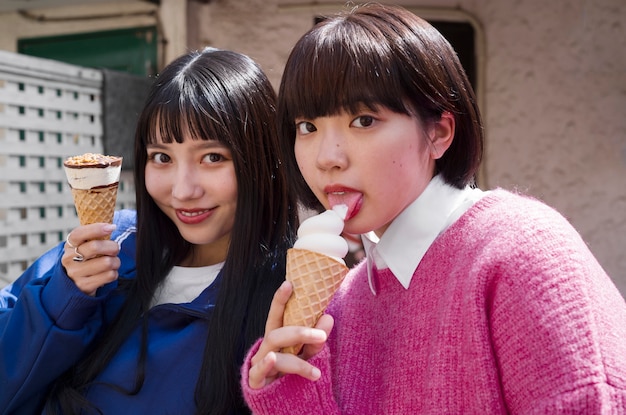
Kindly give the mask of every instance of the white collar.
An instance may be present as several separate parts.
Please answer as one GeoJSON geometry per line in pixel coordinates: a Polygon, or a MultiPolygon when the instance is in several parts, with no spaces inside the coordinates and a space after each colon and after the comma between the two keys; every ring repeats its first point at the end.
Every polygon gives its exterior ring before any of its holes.
{"type": "Polygon", "coordinates": [[[448,184],[438,175],[434,177],[424,190],[420,196],[395,218],[380,239],[372,232],[362,235],[362,239],[367,256],[368,281],[374,296],[376,292],[372,279],[372,270],[374,263],[378,269],[389,268],[404,288],[408,289],[414,273],[421,260],[437,236],[450,226],[468,209],[485,194],[481,189],[467,187],[461,190],[448,184]]]}

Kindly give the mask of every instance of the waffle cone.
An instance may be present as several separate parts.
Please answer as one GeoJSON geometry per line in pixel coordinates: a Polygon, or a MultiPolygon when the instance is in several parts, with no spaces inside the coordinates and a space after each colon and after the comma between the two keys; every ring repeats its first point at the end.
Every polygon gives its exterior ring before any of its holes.
{"type": "Polygon", "coordinates": [[[95,223],[112,223],[116,204],[116,200],[118,187],[118,182],[113,185],[101,188],[97,188],[86,190],[72,188],[72,193],[79,220],[81,225],[85,225],[95,223]]]}
{"type": "MultiPolygon", "coordinates": [[[[328,256],[311,251],[291,248],[287,251],[286,278],[293,285],[293,292],[286,305],[283,317],[283,326],[295,325],[299,326],[314,327],[342,282],[348,270],[344,264],[328,256]]],[[[282,349],[286,353],[298,354],[303,345],[298,345],[282,349]]]]}

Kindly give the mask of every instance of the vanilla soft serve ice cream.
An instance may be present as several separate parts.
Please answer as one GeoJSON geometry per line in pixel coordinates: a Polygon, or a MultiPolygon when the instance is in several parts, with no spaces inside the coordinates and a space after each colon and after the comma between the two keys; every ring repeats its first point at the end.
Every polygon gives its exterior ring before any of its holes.
{"type": "MultiPolygon", "coordinates": [[[[288,326],[292,325],[299,326],[314,327],[343,280],[348,270],[343,259],[348,251],[348,243],[341,235],[344,225],[344,218],[348,207],[337,207],[304,220],[298,230],[298,238],[293,248],[288,250],[287,257],[287,269],[286,278],[293,285],[293,292],[285,307],[283,318],[283,325],[288,326]]],[[[282,349],[286,353],[298,354],[303,345],[295,345],[282,349]]]]}
{"type": "Polygon", "coordinates": [[[346,240],[340,236],[343,230],[344,224],[343,218],[348,207],[344,205],[339,205],[331,210],[327,210],[317,215],[312,216],[303,221],[300,226],[297,233],[298,238],[293,248],[307,250],[328,256],[340,262],[345,265],[344,258],[348,252],[349,248],[346,240]]]}

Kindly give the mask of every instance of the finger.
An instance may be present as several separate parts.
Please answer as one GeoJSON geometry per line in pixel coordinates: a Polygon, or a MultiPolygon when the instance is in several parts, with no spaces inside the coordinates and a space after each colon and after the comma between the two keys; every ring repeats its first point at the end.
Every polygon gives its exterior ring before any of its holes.
{"type": "Polygon", "coordinates": [[[96,290],[104,285],[116,280],[118,276],[118,270],[121,264],[120,259],[116,256],[102,256],[90,259],[83,262],[74,262],[65,255],[63,256],[62,261],[68,276],[83,293],[90,295],[94,295],[96,290]]]}
{"type": "MultiPolygon", "coordinates": [[[[78,251],[84,256],[85,260],[102,256],[116,256],[119,252],[119,246],[116,241],[109,240],[94,240],[88,241],[83,243],[77,247],[78,251]]],[[[76,254],[76,249],[70,249],[73,256],[76,254]]]]}
{"type": "Polygon", "coordinates": [[[274,368],[276,361],[276,353],[270,352],[255,364],[252,365],[249,371],[248,381],[249,385],[252,389],[258,389],[270,383],[277,377],[278,373],[274,368]]]}
{"type": "Polygon", "coordinates": [[[80,226],[72,230],[68,236],[68,241],[74,246],[78,246],[87,241],[103,238],[111,235],[112,232],[116,229],[116,225],[105,223],[96,223],[92,224],[80,226]]]}
{"type": "Polygon", "coordinates": [[[88,248],[87,244],[84,244],[81,248],[81,254],[84,252],[85,261],[77,262],[73,261],[75,254],[73,249],[69,255],[67,253],[63,255],[62,262],[66,269],[72,269],[76,271],[75,274],[87,275],[111,269],[115,269],[119,268],[120,260],[116,255],[90,255],[94,250],[86,249],[88,248]]]}
{"type": "MultiPolygon", "coordinates": [[[[75,268],[74,265],[86,265],[89,260],[95,259],[101,257],[117,258],[119,251],[119,246],[115,241],[109,240],[96,240],[92,241],[86,242],[74,248],[72,248],[66,245],[61,261],[62,264],[67,271],[70,269],[75,268]],[[78,262],[74,259],[78,256],[82,256],[83,260],[78,262]]],[[[81,267],[83,270],[88,268],[81,267]]]]}
{"type": "Polygon", "coordinates": [[[325,331],[328,336],[332,330],[334,326],[334,319],[331,315],[327,314],[323,314],[318,321],[315,327],[318,329],[325,331]]]}
{"type": "Polygon", "coordinates": [[[302,351],[301,356],[303,359],[307,360],[319,353],[322,350],[331,331],[334,326],[334,320],[332,316],[327,314],[321,316],[316,325],[316,329],[323,331],[326,335],[326,339],[322,341],[317,342],[305,343],[302,351]]]}
{"type": "Polygon", "coordinates": [[[275,329],[283,326],[283,317],[285,306],[292,293],[292,286],[290,282],[284,281],[280,286],[275,293],[271,303],[270,308],[266,322],[265,332],[267,333],[275,329]]]}
{"type": "MultiPolygon", "coordinates": [[[[287,353],[276,353],[276,361],[273,366],[273,370],[281,374],[295,374],[313,381],[320,379],[321,373],[319,369],[297,356],[287,353]]],[[[274,380],[270,378],[266,378],[266,383],[270,383],[274,380]]]]}
{"type": "Polygon", "coordinates": [[[119,257],[115,256],[101,256],[87,259],[83,262],[76,262],[66,258],[65,255],[61,261],[66,261],[67,265],[65,266],[68,276],[73,277],[84,277],[94,275],[112,270],[117,271],[121,264],[119,257]]]}
{"type": "Polygon", "coordinates": [[[327,339],[327,333],[323,330],[301,326],[287,326],[273,330],[266,334],[256,354],[252,360],[253,364],[262,359],[267,354],[271,352],[277,352],[287,347],[304,344],[323,344],[327,339]]]}
{"type": "Polygon", "coordinates": [[[258,389],[273,382],[281,374],[295,374],[310,380],[315,381],[321,377],[321,373],[319,369],[298,357],[291,354],[278,353],[270,352],[260,361],[250,369],[248,382],[252,389],[258,389]]]}

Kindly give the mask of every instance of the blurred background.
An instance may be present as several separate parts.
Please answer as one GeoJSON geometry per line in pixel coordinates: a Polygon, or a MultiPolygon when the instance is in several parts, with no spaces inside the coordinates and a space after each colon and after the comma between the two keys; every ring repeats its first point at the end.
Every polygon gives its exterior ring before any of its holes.
{"type": "MultiPolygon", "coordinates": [[[[70,155],[91,151],[125,156],[118,208],[134,208],[132,173],[132,145],[134,125],[148,86],[168,62],[189,50],[211,46],[243,52],[258,61],[278,89],[283,65],[295,41],[325,15],[359,4],[321,0],[0,0],[0,287],[13,280],[41,253],[60,242],[77,223],[61,160],[70,155]]],[[[559,210],[576,228],[621,291],[626,297],[626,3],[622,0],[400,0],[395,2],[429,21],[447,37],[457,51],[475,87],[486,126],[486,153],[478,183],[484,189],[501,187],[533,195],[559,210]]]]}

